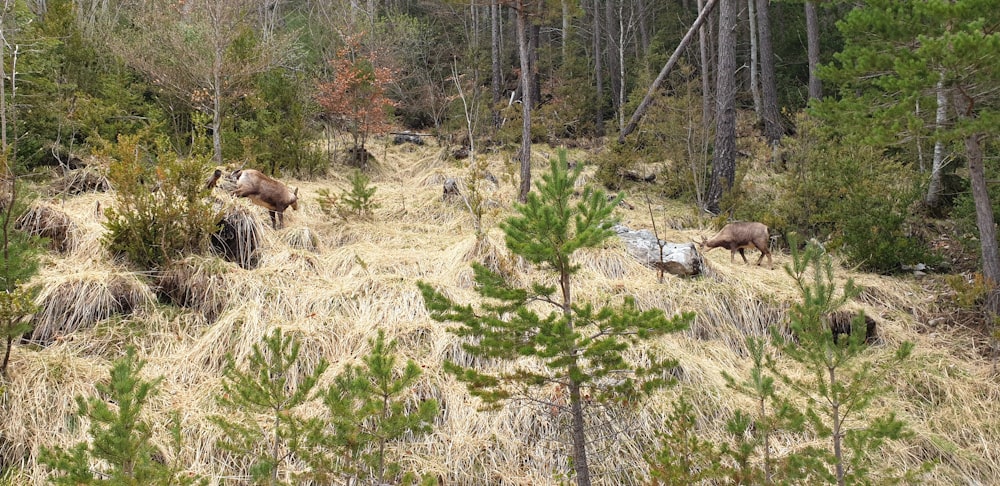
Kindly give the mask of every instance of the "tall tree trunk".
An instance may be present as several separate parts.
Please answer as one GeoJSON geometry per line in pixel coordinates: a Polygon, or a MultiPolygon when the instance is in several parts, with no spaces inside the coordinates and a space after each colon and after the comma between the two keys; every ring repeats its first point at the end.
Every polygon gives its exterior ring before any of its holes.
{"type": "Polygon", "coordinates": [[[760,87],[758,77],[758,68],[759,64],[758,55],[758,42],[755,0],[747,0],[748,12],[748,21],[751,47],[750,52],[750,87],[754,106],[754,110],[758,119],[763,118],[762,113],[760,87]]]}
{"type": "MultiPolygon", "coordinates": [[[[983,134],[977,133],[967,137],[965,141],[966,155],[968,160],[972,192],[976,213],[976,220],[981,244],[983,275],[990,284],[995,287],[1000,285],[1000,253],[997,242],[996,225],[987,186],[981,140],[983,134]]],[[[995,315],[1000,309],[990,309],[995,315]]]]}
{"type": "MultiPolygon", "coordinates": [[[[693,38],[696,31],[705,23],[711,12],[717,4],[717,0],[709,0],[708,5],[704,7],[696,20],[680,42],[672,55],[651,85],[643,99],[632,116],[628,124],[621,132],[618,139],[619,143],[624,142],[625,137],[634,131],[640,121],[648,109],[653,99],[655,93],[679,58],[682,53],[693,38]]],[[[733,62],[735,71],[735,56],[733,62]]]]}
{"type": "MultiPolygon", "coordinates": [[[[930,208],[936,208],[940,201],[940,196],[942,189],[942,172],[944,164],[944,143],[939,137],[935,141],[931,173],[928,187],[925,199],[925,205],[930,208]]],[[[944,87],[944,74],[941,73],[935,89],[937,106],[936,109],[935,121],[936,127],[935,131],[939,131],[947,120],[947,93],[944,87]]]]}
{"type": "Polygon", "coordinates": [[[498,0],[492,0],[490,6],[491,28],[491,64],[492,72],[491,79],[492,100],[491,111],[494,127],[499,129],[501,122],[499,106],[501,97],[502,83],[502,76],[500,56],[501,47],[500,22],[500,8],[498,0]]]}
{"type": "Polygon", "coordinates": [[[759,36],[760,62],[760,76],[762,96],[762,104],[764,123],[764,134],[769,144],[776,147],[784,133],[784,129],[778,105],[773,49],[771,39],[771,33],[769,17],[769,0],[756,0],[757,14],[757,24],[759,36]]]}
{"type": "Polygon", "coordinates": [[[817,70],[819,63],[819,25],[817,7],[815,0],[806,0],[805,7],[807,47],[808,69],[809,76],[808,87],[808,93],[809,99],[818,99],[822,98],[822,83],[818,76],[817,70]]]}
{"type": "Polygon", "coordinates": [[[222,53],[221,49],[216,49],[215,58],[215,66],[213,70],[213,118],[212,122],[213,142],[213,156],[214,162],[218,165],[222,165],[223,161],[222,152],[222,136],[221,132],[222,114],[222,90],[221,86],[222,80],[221,72],[222,68],[222,53]]]}
{"type": "Polygon", "coordinates": [[[623,81],[620,77],[620,70],[619,63],[623,61],[619,56],[620,48],[617,44],[619,34],[618,23],[615,18],[615,0],[605,0],[605,24],[608,42],[608,47],[606,51],[608,58],[608,67],[609,71],[612,96],[612,105],[617,119],[617,115],[621,110],[618,95],[623,81]]]}
{"type": "Polygon", "coordinates": [[[600,8],[600,4],[599,0],[593,0],[592,5],[592,18],[594,69],[596,92],[595,109],[596,113],[595,128],[595,134],[599,137],[604,136],[603,95],[603,68],[602,63],[603,55],[601,47],[600,8]]]}
{"type": "Polygon", "coordinates": [[[570,34],[570,27],[571,29],[569,0],[561,0],[562,14],[562,24],[561,47],[561,62],[565,65],[568,60],[568,41],[570,34]]]}
{"type": "Polygon", "coordinates": [[[531,100],[533,108],[537,107],[541,100],[540,85],[540,76],[538,55],[538,51],[540,43],[540,25],[531,21],[528,25],[529,41],[528,48],[530,76],[531,100]]]}
{"type": "Polygon", "coordinates": [[[530,80],[531,76],[529,62],[530,56],[529,52],[527,0],[520,0],[518,4],[516,26],[521,71],[522,105],[523,122],[522,127],[522,143],[520,156],[521,162],[520,173],[519,202],[525,202],[531,186],[531,119],[532,105],[530,80]]]}
{"type": "MultiPolygon", "coordinates": [[[[709,59],[708,30],[709,22],[704,21],[698,29],[699,37],[700,65],[702,92],[702,106],[703,112],[702,116],[703,128],[707,134],[712,117],[711,98],[711,72],[709,59]]],[[[698,0],[698,8],[699,12],[705,12],[704,4],[704,0],[698,0]]]]}
{"type": "Polygon", "coordinates": [[[714,154],[712,164],[712,176],[706,200],[706,211],[717,215],[720,211],[719,203],[723,195],[731,190],[735,177],[736,134],[735,119],[735,90],[736,61],[735,56],[737,8],[736,0],[720,0],[718,44],[718,61],[716,95],[716,116],[717,124],[714,154]]]}
{"type": "Polygon", "coordinates": [[[625,70],[626,26],[624,23],[625,17],[624,6],[624,2],[620,2],[617,15],[618,21],[617,31],[618,33],[618,51],[617,56],[619,73],[618,71],[619,86],[617,94],[618,100],[618,123],[619,133],[623,130],[625,125],[624,118],[624,109],[626,98],[625,70]]]}

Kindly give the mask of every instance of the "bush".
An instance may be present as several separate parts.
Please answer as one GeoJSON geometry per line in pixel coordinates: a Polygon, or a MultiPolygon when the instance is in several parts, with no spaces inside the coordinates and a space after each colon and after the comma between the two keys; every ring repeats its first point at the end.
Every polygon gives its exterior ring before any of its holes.
{"type": "MultiPolygon", "coordinates": [[[[115,205],[107,213],[105,245],[113,253],[144,269],[162,268],[172,261],[192,253],[200,253],[207,250],[211,236],[215,231],[222,216],[205,197],[209,194],[202,177],[209,173],[210,163],[208,155],[193,155],[182,159],[162,148],[148,163],[144,158],[139,136],[120,136],[118,144],[105,148],[111,159],[108,178],[116,193],[115,205]]],[[[166,143],[162,141],[156,146],[165,147],[166,143]]]]}
{"type": "Polygon", "coordinates": [[[884,155],[869,147],[845,146],[836,141],[824,139],[811,134],[808,119],[798,123],[802,133],[800,145],[791,149],[789,153],[787,177],[782,185],[784,196],[774,209],[775,220],[788,226],[777,229],[783,233],[793,229],[806,236],[829,240],[828,250],[838,249],[849,262],[867,270],[886,273],[900,270],[902,264],[936,261],[925,244],[909,230],[914,217],[909,210],[920,197],[916,182],[910,177],[911,171],[898,161],[884,155]]]}

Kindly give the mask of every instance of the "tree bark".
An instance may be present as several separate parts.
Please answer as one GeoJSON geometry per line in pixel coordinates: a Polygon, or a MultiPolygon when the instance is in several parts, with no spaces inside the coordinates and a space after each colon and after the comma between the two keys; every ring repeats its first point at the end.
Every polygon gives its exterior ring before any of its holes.
{"type": "MultiPolygon", "coordinates": [[[[702,118],[703,128],[707,135],[713,113],[711,107],[711,83],[709,55],[708,34],[708,27],[710,23],[704,21],[698,29],[699,37],[700,65],[702,92],[702,107],[703,111],[702,118]]],[[[699,12],[705,11],[704,6],[704,0],[699,0],[697,5],[699,12]]]]}
{"type": "Polygon", "coordinates": [[[754,110],[758,119],[763,117],[762,113],[760,87],[758,76],[758,68],[759,64],[758,53],[758,41],[755,0],[747,0],[748,12],[748,20],[751,50],[750,51],[750,87],[754,106],[754,110]]]}
{"type": "MultiPolygon", "coordinates": [[[[698,31],[718,2],[718,0],[708,0],[708,4],[704,8],[699,16],[685,35],[680,42],[672,55],[651,85],[642,101],[633,114],[629,122],[621,132],[618,139],[621,144],[627,136],[634,131],[651,104],[655,93],[666,78],[667,75],[679,59],[681,54],[693,38],[696,31],[698,31]]],[[[735,52],[733,55],[733,71],[735,71],[735,52]]]]}
{"type": "Polygon", "coordinates": [[[716,87],[716,115],[717,125],[714,154],[712,164],[712,175],[706,201],[706,211],[717,215],[720,211],[719,203],[724,193],[731,190],[735,177],[735,142],[736,138],[735,119],[735,81],[736,61],[735,56],[737,8],[736,0],[720,0],[717,80],[716,87]]]}
{"type": "Polygon", "coordinates": [[[771,39],[771,33],[769,17],[769,0],[756,0],[757,13],[757,24],[759,36],[758,40],[760,52],[760,74],[762,101],[762,109],[764,125],[764,134],[769,144],[776,147],[784,133],[784,129],[778,105],[773,50],[771,39]]]}
{"type": "MultiPolygon", "coordinates": [[[[944,164],[944,143],[939,137],[935,141],[931,173],[927,193],[925,197],[925,205],[930,208],[936,208],[940,201],[940,196],[942,189],[942,172],[944,164]]],[[[940,76],[935,88],[937,105],[936,109],[935,122],[936,126],[935,131],[940,131],[947,119],[947,110],[948,106],[947,97],[947,91],[945,90],[943,80],[944,76],[942,72],[940,76]]]]}
{"type": "Polygon", "coordinates": [[[615,20],[615,1],[611,0],[605,0],[605,24],[608,42],[606,51],[608,58],[608,67],[609,71],[612,96],[612,106],[616,117],[622,108],[619,101],[618,95],[623,81],[620,77],[620,68],[619,63],[623,62],[619,56],[620,48],[617,44],[619,34],[618,24],[615,20]]]}
{"type": "Polygon", "coordinates": [[[595,128],[596,135],[600,137],[604,136],[603,95],[603,77],[602,72],[603,68],[602,63],[603,54],[601,50],[600,5],[599,0],[593,0],[592,5],[592,17],[594,69],[596,92],[595,109],[596,113],[595,128]]]}
{"type": "MultiPolygon", "coordinates": [[[[1000,254],[997,241],[996,224],[987,187],[983,155],[981,144],[982,133],[976,133],[967,137],[965,141],[966,155],[968,159],[971,185],[974,203],[976,210],[976,220],[980,238],[982,256],[983,274],[984,278],[994,287],[1000,284],[1000,254]]],[[[1000,309],[990,309],[995,315],[1000,309]]]]}
{"type": "Polygon", "coordinates": [[[822,83],[818,76],[817,70],[819,63],[819,27],[817,7],[815,0],[806,0],[805,7],[807,47],[808,69],[809,76],[808,87],[808,96],[810,100],[822,98],[822,83]]]}
{"type": "Polygon", "coordinates": [[[502,83],[502,75],[500,57],[501,43],[500,26],[500,9],[498,0],[492,0],[490,6],[491,28],[491,57],[492,79],[491,81],[492,101],[491,111],[494,128],[499,128],[501,123],[499,105],[501,97],[502,83]]]}
{"type": "Polygon", "coordinates": [[[529,51],[527,11],[527,0],[520,0],[518,4],[516,26],[521,71],[522,105],[522,144],[520,154],[520,185],[518,198],[521,203],[526,202],[527,196],[530,191],[531,183],[531,119],[532,105],[530,80],[531,76],[529,62],[530,58],[529,51]]]}

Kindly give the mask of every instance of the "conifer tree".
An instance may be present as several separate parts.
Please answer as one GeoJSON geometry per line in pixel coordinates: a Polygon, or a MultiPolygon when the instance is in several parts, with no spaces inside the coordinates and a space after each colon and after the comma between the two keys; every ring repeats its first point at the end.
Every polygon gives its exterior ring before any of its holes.
{"type": "MultiPolygon", "coordinates": [[[[180,473],[180,465],[163,465],[162,452],[150,442],[152,434],[150,423],[141,417],[143,410],[149,399],[157,393],[162,377],[147,382],[139,375],[146,362],[138,359],[134,348],[129,348],[125,356],[112,364],[110,383],[97,383],[98,397],[77,397],[79,416],[88,419],[90,441],[82,442],[71,448],[42,449],[39,461],[57,473],[48,479],[54,485],[115,485],[130,486],[195,484],[197,478],[180,473]]],[[[181,448],[180,417],[174,414],[171,429],[175,452],[181,448]]]]}
{"type": "Polygon", "coordinates": [[[27,281],[37,272],[39,264],[38,256],[40,249],[37,239],[14,228],[16,219],[24,212],[25,206],[19,192],[19,184],[14,172],[8,165],[6,155],[0,155],[3,159],[0,163],[0,335],[6,343],[0,369],[0,374],[6,374],[13,341],[31,329],[31,324],[23,319],[36,311],[36,307],[33,300],[36,288],[27,285],[27,281]]]}
{"type": "Polygon", "coordinates": [[[263,346],[255,343],[248,370],[238,370],[231,356],[224,373],[223,394],[217,397],[219,404],[233,414],[212,416],[210,420],[225,432],[225,437],[218,442],[220,447],[251,459],[253,465],[249,473],[254,484],[278,485],[284,483],[279,480],[279,472],[283,464],[300,448],[302,438],[306,433],[307,421],[294,413],[294,409],[311,398],[311,392],[329,363],[322,359],[310,373],[293,381],[290,375],[297,367],[300,345],[292,336],[284,336],[279,327],[263,341],[263,346]]]}
{"type": "Polygon", "coordinates": [[[804,471],[807,480],[821,480],[843,485],[870,482],[874,456],[887,440],[903,439],[910,434],[903,422],[892,413],[885,416],[867,416],[866,411],[873,400],[889,391],[885,373],[912,354],[913,345],[907,341],[901,344],[890,361],[876,364],[869,356],[864,315],[860,313],[852,320],[849,338],[836,337],[827,320],[829,314],[861,291],[849,278],[839,293],[833,275],[832,259],[813,244],[807,245],[805,250],[798,250],[797,242],[791,241],[792,264],[785,269],[794,280],[802,296],[802,302],[793,305],[790,314],[790,327],[796,339],[785,339],[775,332],[775,337],[783,356],[804,368],[807,373],[802,377],[788,375],[772,365],[771,370],[785,384],[808,401],[805,412],[809,426],[816,435],[830,440],[830,448],[815,456],[827,466],[804,471]]]}
{"type": "Polygon", "coordinates": [[[328,484],[335,478],[347,478],[347,484],[392,484],[409,483],[416,480],[414,473],[403,470],[402,466],[391,458],[389,447],[405,437],[425,434],[431,431],[434,418],[439,412],[437,401],[432,399],[411,403],[410,392],[421,374],[420,367],[411,360],[400,370],[396,365],[396,341],[386,342],[384,332],[380,330],[376,339],[370,341],[371,351],[363,360],[364,366],[348,366],[335,378],[334,382],[322,395],[324,403],[329,411],[329,421],[311,429],[312,434],[309,439],[312,453],[306,456],[306,461],[312,467],[313,479],[328,484]]]}
{"type": "Polygon", "coordinates": [[[578,249],[599,247],[612,235],[613,211],[620,199],[609,200],[602,191],[584,189],[578,201],[573,202],[575,183],[582,168],[568,172],[565,151],[561,152],[524,203],[516,205],[516,214],[501,224],[509,250],[556,277],[557,286],[536,282],[526,288],[516,287],[499,274],[473,262],[477,292],[485,299],[477,306],[458,304],[424,282],[419,283],[426,305],[435,320],[459,323],[451,332],[465,339],[463,347],[472,357],[511,362],[516,370],[505,372],[467,367],[451,362],[444,367],[467,384],[469,391],[488,405],[498,406],[508,400],[525,400],[568,409],[571,417],[572,464],[578,485],[591,485],[585,408],[591,405],[615,403],[631,404],[648,393],[669,383],[667,370],[677,364],[674,360],[661,358],[651,351],[645,366],[626,361],[625,352],[634,345],[684,328],[694,316],[687,314],[668,319],[660,309],[642,310],[628,296],[618,305],[595,309],[591,303],[579,303],[573,295],[573,277],[581,267],[572,258],[578,249]],[[556,388],[566,391],[568,403],[564,406],[541,397],[543,392],[556,388]],[[543,369],[515,364],[525,356],[544,363],[543,369]],[[539,303],[550,308],[546,314],[533,305],[539,303]]]}

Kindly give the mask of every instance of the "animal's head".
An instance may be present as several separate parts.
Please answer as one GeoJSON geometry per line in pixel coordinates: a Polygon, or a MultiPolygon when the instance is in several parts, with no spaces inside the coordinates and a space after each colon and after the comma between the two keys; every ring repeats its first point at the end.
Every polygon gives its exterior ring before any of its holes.
{"type": "MultiPolygon", "coordinates": [[[[703,252],[705,252],[708,241],[704,236],[704,235],[700,236],[700,241],[692,241],[697,244],[699,250],[703,252]]],[[[714,249],[712,248],[708,248],[708,250],[714,249]]]]}
{"type": "Polygon", "coordinates": [[[292,202],[289,206],[294,210],[298,211],[298,192],[299,188],[297,186],[293,192],[292,202]]]}

